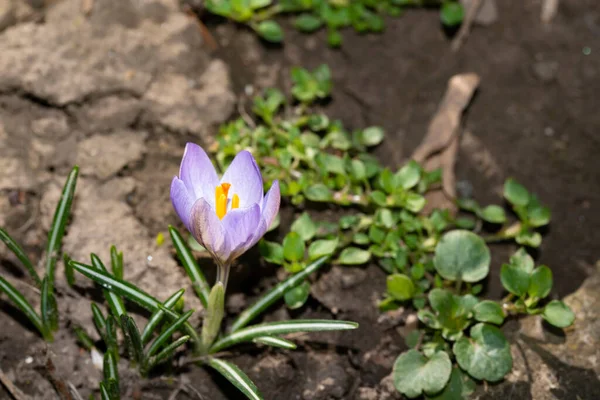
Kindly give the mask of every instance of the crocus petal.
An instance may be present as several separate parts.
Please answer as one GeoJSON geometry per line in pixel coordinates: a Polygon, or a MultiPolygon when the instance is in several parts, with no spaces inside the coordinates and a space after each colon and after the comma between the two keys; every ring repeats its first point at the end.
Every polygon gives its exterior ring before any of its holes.
{"type": "Polygon", "coordinates": [[[268,226],[266,222],[262,216],[261,216],[259,224],[256,230],[251,239],[246,245],[244,251],[246,251],[252,247],[263,237],[267,230],[268,226]]]}
{"type": "Polygon", "coordinates": [[[185,149],[180,168],[179,177],[184,183],[190,194],[194,196],[194,200],[204,197],[207,199],[210,205],[214,206],[214,190],[219,183],[219,179],[216,171],[211,161],[205,151],[199,146],[193,143],[187,143],[185,149]]]}
{"type": "Polygon", "coordinates": [[[253,238],[261,220],[260,206],[255,204],[250,207],[245,209],[235,209],[228,212],[222,220],[222,225],[226,235],[227,246],[231,253],[228,259],[232,260],[236,258],[244,252],[253,238]]]}
{"type": "Polygon", "coordinates": [[[199,198],[193,205],[191,210],[190,219],[191,231],[197,241],[202,245],[214,256],[221,258],[223,253],[227,253],[225,235],[221,222],[217,216],[215,211],[208,202],[203,198],[199,198]]]}
{"type": "Polygon", "coordinates": [[[261,173],[252,155],[247,151],[241,151],[236,156],[226,171],[221,180],[222,182],[231,184],[230,195],[237,194],[240,200],[239,207],[243,209],[256,204],[260,205],[263,199],[263,185],[261,173]]]}
{"type": "Polygon", "coordinates": [[[183,181],[176,177],[174,177],[171,184],[170,195],[172,203],[177,214],[188,230],[191,231],[190,218],[191,209],[195,199],[190,194],[183,181]]]}
{"type": "Polygon", "coordinates": [[[280,193],[279,182],[275,180],[263,200],[261,210],[262,216],[266,223],[268,229],[272,225],[279,210],[280,206],[280,193]]]}

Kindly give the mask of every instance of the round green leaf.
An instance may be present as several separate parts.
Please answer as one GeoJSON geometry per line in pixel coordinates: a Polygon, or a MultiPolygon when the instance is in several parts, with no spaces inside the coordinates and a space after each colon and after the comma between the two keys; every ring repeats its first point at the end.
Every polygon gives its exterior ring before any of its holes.
{"type": "Polygon", "coordinates": [[[464,230],[454,230],[443,235],[435,250],[434,263],[436,270],[444,279],[453,280],[457,280],[461,279],[466,282],[476,282],[486,277],[489,271],[489,267],[491,259],[489,250],[483,239],[474,233],[464,230]]]}
{"type": "Polygon", "coordinates": [[[343,249],[339,257],[336,262],[339,264],[348,265],[356,265],[363,264],[369,261],[371,256],[369,251],[354,247],[348,247],[343,249]]]}
{"type": "Polygon", "coordinates": [[[306,281],[301,284],[286,291],[284,295],[284,299],[288,308],[291,309],[296,309],[302,307],[308,298],[310,291],[310,284],[306,281]]]}
{"type": "Polygon", "coordinates": [[[416,350],[412,349],[398,356],[395,362],[393,372],[394,385],[398,391],[410,398],[414,398],[424,394],[434,394],[441,391],[446,385],[450,378],[452,367],[450,359],[447,353],[443,351],[436,352],[428,359],[416,350]]]}
{"type": "Polygon", "coordinates": [[[530,274],[523,270],[512,265],[504,264],[501,268],[500,276],[502,284],[507,291],[520,297],[527,293],[530,283],[530,274]]]}
{"type": "Polygon", "coordinates": [[[319,202],[326,202],[332,200],[332,195],[331,190],[324,184],[320,183],[318,184],[314,184],[306,188],[304,192],[307,198],[312,201],[319,202]]]}
{"type": "Polygon", "coordinates": [[[518,244],[528,246],[535,248],[539,247],[541,243],[542,239],[541,234],[538,232],[524,231],[519,234],[515,239],[518,244]]]}
{"type": "Polygon", "coordinates": [[[256,29],[257,33],[264,39],[270,42],[276,43],[280,43],[283,39],[283,32],[280,26],[277,22],[270,20],[259,23],[256,29]]]}
{"type": "Polygon", "coordinates": [[[342,35],[341,34],[338,30],[334,29],[330,29],[327,36],[328,44],[332,47],[340,47],[342,43],[343,39],[342,35]]]}
{"type": "Polygon", "coordinates": [[[259,250],[262,256],[269,262],[280,265],[282,264],[284,260],[283,247],[278,243],[267,241],[262,239],[259,243],[259,250]]]}
{"type": "Polygon", "coordinates": [[[526,188],[517,182],[512,178],[510,178],[505,181],[504,188],[504,197],[512,204],[516,206],[526,206],[529,202],[530,197],[529,193],[526,188]]]}
{"type": "Polygon", "coordinates": [[[503,224],[506,220],[505,210],[501,207],[496,205],[490,205],[481,210],[479,215],[482,219],[488,222],[496,224],[503,224]]]}
{"type": "Polygon", "coordinates": [[[408,210],[414,213],[418,213],[422,210],[426,203],[425,197],[417,193],[409,192],[406,196],[404,207],[408,210]]]}
{"type": "Polygon", "coordinates": [[[395,181],[396,185],[401,187],[405,189],[410,189],[417,185],[420,179],[421,175],[421,170],[419,164],[413,160],[402,167],[394,176],[395,181]]]}
{"type": "Polygon", "coordinates": [[[550,221],[551,217],[551,212],[549,208],[540,206],[538,206],[528,210],[528,219],[530,224],[535,227],[539,227],[547,225],[550,221]]]}
{"type": "Polygon", "coordinates": [[[464,8],[460,3],[452,1],[445,1],[442,5],[440,12],[440,16],[442,23],[446,26],[451,27],[456,26],[461,24],[464,17],[464,8]]]}
{"type": "Polygon", "coordinates": [[[338,238],[331,240],[317,240],[311,243],[308,249],[309,260],[315,260],[320,257],[325,256],[331,255],[335,252],[338,242],[338,238]]]}
{"type": "Polygon", "coordinates": [[[484,300],[476,305],[473,310],[475,319],[480,322],[487,322],[492,323],[497,325],[501,325],[504,321],[504,312],[501,305],[496,302],[489,300],[484,300]]]}
{"type": "Polygon", "coordinates": [[[322,19],[317,16],[313,14],[305,13],[297,17],[294,24],[297,29],[303,32],[309,33],[318,30],[323,24],[322,19]]]}
{"type": "Polygon", "coordinates": [[[433,396],[426,396],[426,400],[463,400],[468,399],[470,394],[475,390],[475,382],[467,375],[461,371],[459,367],[454,367],[451,374],[450,379],[443,391],[433,396]]]}
{"type": "Polygon", "coordinates": [[[453,351],[460,367],[476,379],[494,382],[501,380],[512,368],[512,358],[509,344],[501,330],[494,326],[483,323],[479,323],[472,327],[470,331],[471,338],[465,337],[460,338],[453,346],[453,351]]]}
{"type": "Polygon", "coordinates": [[[296,232],[289,232],[285,237],[283,241],[283,254],[285,259],[291,262],[296,262],[300,261],[304,259],[305,244],[300,235],[296,232]]]}
{"type": "Polygon", "coordinates": [[[291,231],[297,232],[304,241],[308,241],[314,237],[317,231],[317,227],[310,217],[308,213],[305,212],[297,219],[292,223],[291,227],[291,231]]]}
{"type": "Polygon", "coordinates": [[[412,298],[415,292],[415,288],[414,284],[411,279],[407,276],[403,274],[393,274],[387,277],[387,293],[393,298],[399,301],[404,301],[408,300],[412,298]]]}
{"type": "Polygon", "coordinates": [[[571,309],[563,301],[553,300],[545,306],[542,316],[547,322],[555,326],[560,328],[564,328],[568,327],[573,324],[575,319],[575,315],[571,309]]]}
{"type": "Polygon", "coordinates": [[[366,146],[374,146],[378,144],[383,140],[384,136],[384,132],[382,128],[377,126],[367,128],[362,131],[361,140],[362,144],[366,146]]]}
{"type": "Polygon", "coordinates": [[[553,283],[553,278],[552,271],[546,266],[540,266],[533,271],[530,278],[530,284],[528,289],[528,293],[530,297],[534,297],[540,299],[544,298],[550,293],[553,283]]]}
{"type": "Polygon", "coordinates": [[[529,274],[533,271],[534,267],[534,261],[530,254],[523,248],[518,249],[510,258],[510,265],[522,270],[529,274]]]}

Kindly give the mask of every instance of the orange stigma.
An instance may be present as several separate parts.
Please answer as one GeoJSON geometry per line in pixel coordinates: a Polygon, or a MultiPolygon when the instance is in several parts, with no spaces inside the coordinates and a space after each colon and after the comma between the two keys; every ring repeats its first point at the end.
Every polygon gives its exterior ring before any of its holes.
{"type": "MultiPolygon", "coordinates": [[[[216,187],[215,192],[215,203],[216,213],[219,219],[223,219],[227,212],[228,194],[231,184],[227,183],[222,183],[216,187]]],[[[239,196],[236,194],[234,194],[231,203],[231,209],[239,208],[239,196]]]]}

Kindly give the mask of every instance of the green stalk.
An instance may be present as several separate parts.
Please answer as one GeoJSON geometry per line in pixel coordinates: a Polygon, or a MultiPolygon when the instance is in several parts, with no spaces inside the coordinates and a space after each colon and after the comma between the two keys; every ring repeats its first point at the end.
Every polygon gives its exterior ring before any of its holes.
{"type": "Polygon", "coordinates": [[[45,327],[40,316],[35,311],[31,305],[21,294],[18,290],[2,277],[0,275],[0,291],[3,291],[27,317],[31,322],[47,341],[52,341],[52,335],[45,327]]]}

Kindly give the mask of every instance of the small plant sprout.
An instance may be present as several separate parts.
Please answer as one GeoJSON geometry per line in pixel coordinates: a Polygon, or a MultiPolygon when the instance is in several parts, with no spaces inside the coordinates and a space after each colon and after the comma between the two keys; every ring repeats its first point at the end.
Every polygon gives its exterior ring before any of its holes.
{"type": "Polygon", "coordinates": [[[45,271],[41,279],[36,269],[24,250],[5,230],[0,228],[0,238],[19,260],[27,270],[35,286],[41,292],[40,312],[36,312],[26,297],[7,280],[0,275],[0,292],[4,292],[9,298],[26,316],[46,341],[53,341],[53,332],[58,329],[58,311],[55,294],[55,274],[56,264],[60,256],[62,240],[68,220],[76,186],[79,168],[75,166],[68,176],[62,191],[62,194],[56,208],[48,237],[46,248],[45,271]]]}

